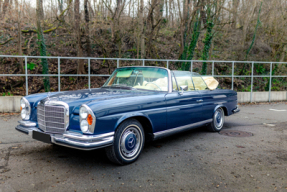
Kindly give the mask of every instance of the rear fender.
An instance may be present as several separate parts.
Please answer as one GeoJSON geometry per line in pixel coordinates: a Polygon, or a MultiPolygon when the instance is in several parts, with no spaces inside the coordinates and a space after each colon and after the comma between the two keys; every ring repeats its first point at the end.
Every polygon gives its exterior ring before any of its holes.
{"type": "Polygon", "coordinates": [[[222,108],[224,111],[225,116],[229,116],[228,110],[226,106],[222,105],[217,105],[214,109],[214,114],[215,112],[218,108],[222,108]]]}

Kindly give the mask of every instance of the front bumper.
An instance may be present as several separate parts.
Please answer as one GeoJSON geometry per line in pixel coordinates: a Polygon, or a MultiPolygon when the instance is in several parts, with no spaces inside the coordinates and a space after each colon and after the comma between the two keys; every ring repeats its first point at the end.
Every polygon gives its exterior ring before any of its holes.
{"type": "Polygon", "coordinates": [[[235,109],[232,110],[233,113],[237,113],[240,112],[239,106],[237,105],[235,109]]]}
{"type": "MultiPolygon", "coordinates": [[[[71,148],[73,148],[81,150],[92,150],[105,147],[110,146],[113,144],[114,138],[114,132],[96,135],[83,135],[79,133],[68,131],[63,134],[64,135],[46,133],[50,135],[51,139],[51,143],[71,148]]],[[[38,129],[37,127],[31,126],[24,126],[24,125],[20,120],[20,125],[16,126],[16,128],[15,129],[32,137],[33,135],[33,131],[35,131],[45,133],[38,129]]]]}

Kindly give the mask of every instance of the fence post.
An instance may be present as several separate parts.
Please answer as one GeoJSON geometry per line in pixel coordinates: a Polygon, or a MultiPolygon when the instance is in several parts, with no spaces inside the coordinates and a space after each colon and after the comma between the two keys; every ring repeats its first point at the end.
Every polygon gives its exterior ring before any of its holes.
{"type": "Polygon", "coordinates": [[[232,63],[232,90],[234,90],[234,60],[232,63]]]}
{"type": "Polygon", "coordinates": [[[251,90],[250,94],[251,92],[250,98],[250,102],[252,102],[252,98],[253,88],[253,72],[254,62],[252,62],[252,68],[251,81],[251,90]]]}
{"type": "Polygon", "coordinates": [[[26,87],[26,95],[28,95],[28,75],[27,62],[27,57],[25,57],[25,73],[26,87]]]}
{"type": "Polygon", "coordinates": [[[90,90],[91,88],[91,82],[90,69],[90,57],[88,60],[88,84],[90,90]]]}
{"type": "Polygon", "coordinates": [[[167,61],[167,70],[169,67],[169,61],[167,61]]]}
{"type": "Polygon", "coordinates": [[[119,59],[117,59],[117,68],[119,68],[119,59]]]}
{"type": "Polygon", "coordinates": [[[191,61],[191,72],[193,72],[193,61],[191,61]]]}
{"type": "Polygon", "coordinates": [[[212,78],[214,75],[214,60],[212,63],[212,78]]]}
{"type": "Polygon", "coordinates": [[[145,66],[145,60],[143,58],[143,62],[142,65],[145,66]]]}
{"type": "Polygon", "coordinates": [[[61,90],[61,86],[60,75],[60,57],[58,57],[58,92],[62,91],[61,90]]]}
{"type": "Polygon", "coordinates": [[[270,74],[269,87],[269,102],[271,102],[271,96],[272,82],[272,70],[273,64],[271,61],[270,66],[270,74]]]}

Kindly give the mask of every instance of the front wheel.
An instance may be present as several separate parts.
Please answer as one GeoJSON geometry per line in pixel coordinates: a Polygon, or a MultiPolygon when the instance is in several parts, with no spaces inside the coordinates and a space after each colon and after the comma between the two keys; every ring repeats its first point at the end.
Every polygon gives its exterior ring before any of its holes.
{"type": "Polygon", "coordinates": [[[214,113],[212,122],[208,127],[209,131],[215,132],[219,132],[223,127],[225,118],[224,113],[224,112],[223,108],[219,107],[221,108],[216,109],[215,113],[214,113]]]}
{"type": "Polygon", "coordinates": [[[142,125],[135,119],[130,119],[128,120],[123,122],[118,128],[115,134],[114,144],[106,149],[106,153],[109,160],[117,164],[122,165],[128,164],[132,163],[137,160],[143,148],[145,139],[144,132],[142,125]]]}

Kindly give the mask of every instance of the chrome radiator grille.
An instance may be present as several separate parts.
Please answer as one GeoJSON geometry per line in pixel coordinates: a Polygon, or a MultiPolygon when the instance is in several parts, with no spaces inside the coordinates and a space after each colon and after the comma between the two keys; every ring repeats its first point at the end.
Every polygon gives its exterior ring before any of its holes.
{"type": "Polygon", "coordinates": [[[55,133],[62,134],[65,132],[67,125],[66,119],[66,115],[65,115],[67,112],[65,106],[57,105],[45,105],[41,103],[39,103],[37,107],[37,113],[38,127],[45,132],[51,133],[55,133]]]}

